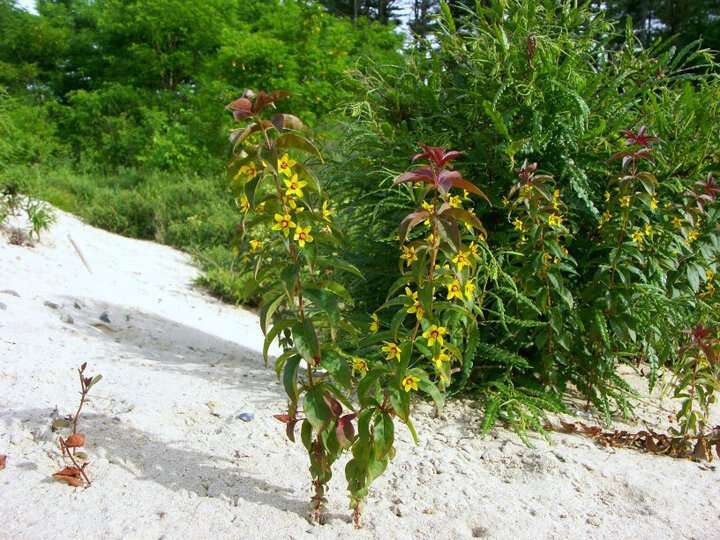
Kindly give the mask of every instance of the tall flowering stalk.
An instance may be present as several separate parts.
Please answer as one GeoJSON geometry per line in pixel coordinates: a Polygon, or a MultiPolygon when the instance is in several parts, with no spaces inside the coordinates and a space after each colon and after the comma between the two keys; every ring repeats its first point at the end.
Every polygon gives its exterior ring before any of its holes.
{"type": "Polygon", "coordinates": [[[418,192],[423,206],[404,219],[400,228],[403,242],[401,260],[407,269],[404,293],[386,306],[401,306],[388,332],[377,314],[370,315],[370,334],[354,325],[362,317],[352,313],[353,300],[341,281],[347,272],[362,277],[361,271],[335,256],[341,237],[334,223],[332,210],[310,168],[299,156],[321,159],[316,147],[304,135],[301,120],[289,114],[274,114],[267,120],[266,113],[286,93],[247,93],[227,107],[238,121],[247,124],[231,133],[234,155],[227,169],[243,220],[241,228],[247,256],[253,259],[259,289],[266,291],[261,301],[260,322],[265,335],[264,354],[267,361],[270,344],[277,338],[283,350],[274,364],[288,397],[288,409],[275,417],[285,425],[288,438],[295,441],[297,423],[309,458],[312,483],[311,518],[324,523],[327,488],[334,463],[344,451],[352,453],[345,470],[354,524],[359,527],[363,502],[374,479],[382,474],[395,454],[394,439],[396,418],[407,425],[414,439],[418,439],[410,415],[411,394],[419,391],[429,395],[441,407],[443,399],[439,387],[448,386],[454,363],[461,361],[470,333],[477,334],[475,308],[476,261],[482,251],[483,225],[450,189],[457,188],[484,197],[481,191],[448,167],[458,153],[430,147],[414,158],[428,163],[398,179],[398,183],[424,181],[418,192]],[[406,242],[420,222],[428,222],[422,239],[414,237],[406,242]],[[475,229],[482,231],[478,239],[471,233],[475,229]]]}
{"type": "Polygon", "coordinates": [[[301,439],[309,454],[313,493],[311,501],[312,518],[323,522],[327,485],[332,475],[332,465],[343,449],[349,447],[354,438],[353,421],[357,413],[349,400],[352,378],[350,362],[337,345],[344,333],[354,334],[354,329],[343,320],[343,313],[354,301],[336,276],[342,272],[360,273],[352,265],[328,256],[340,240],[333,220],[333,212],[309,166],[292,156],[298,154],[321,160],[320,152],[305,135],[303,123],[294,115],[277,113],[267,119],[265,113],[288,94],[281,92],[255,94],[249,91],[228,106],[236,120],[247,124],[231,133],[234,156],[228,167],[232,187],[243,215],[243,238],[255,263],[255,278],[264,294],[261,302],[260,321],[266,336],[264,350],[266,361],[270,344],[279,337],[283,352],[274,363],[288,396],[288,410],[275,417],[285,424],[288,438],[294,442],[297,423],[301,424],[301,439]]]}

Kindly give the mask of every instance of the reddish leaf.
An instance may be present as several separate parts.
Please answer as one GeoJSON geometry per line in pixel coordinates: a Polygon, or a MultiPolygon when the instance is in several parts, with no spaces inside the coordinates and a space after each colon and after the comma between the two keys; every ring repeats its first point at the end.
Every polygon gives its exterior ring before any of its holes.
{"type": "Polygon", "coordinates": [[[291,442],[295,442],[295,437],[294,430],[296,423],[297,425],[298,420],[292,420],[287,423],[286,428],[286,435],[291,442]]]}
{"type": "Polygon", "coordinates": [[[278,415],[273,415],[274,418],[283,423],[289,423],[292,419],[290,415],[286,414],[276,414],[278,415]]]}
{"type": "Polygon", "coordinates": [[[441,193],[446,193],[450,190],[453,185],[454,181],[461,180],[461,176],[459,172],[447,170],[443,169],[438,176],[438,188],[441,193]]]}
{"type": "Polygon", "coordinates": [[[261,112],[265,107],[289,96],[291,94],[286,91],[276,91],[269,93],[263,92],[265,91],[260,91],[255,99],[255,101],[252,107],[252,112],[257,113],[261,112]]]}
{"type": "Polygon", "coordinates": [[[81,487],[83,484],[82,474],[80,468],[74,467],[66,467],[60,471],[52,475],[56,480],[64,482],[74,487],[81,487]]]}
{"type": "Polygon", "coordinates": [[[301,130],[305,127],[301,120],[297,117],[291,114],[287,114],[277,113],[272,118],[272,124],[278,129],[282,129],[301,130]]]}
{"type": "Polygon", "coordinates": [[[400,228],[399,234],[400,238],[400,242],[403,243],[411,230],[419,223],[423,221],[429,217],[429,213],[425,210],[421,210],[412,213],[405,217],[401,223],[400,228]]]}
{"type": "Polygon", "coordinates": [[[0,470],[1,470],[5,469],[6,465],[7,456],[3,454],[0,454],[0,470]]]}
{"type": "Polygon", "coordinates": [[[71,435],[64,440],[64,446],[70,448],[76,448],[84,446],[85,442],[85,435],[81,433],[76,433],[71,435]]]}
{"type": "Polygon", "coordinates": [[[451,208],[442,213],[443,217],[447,216],[462,221],[471,225],[482,232],[487,238],[487,233],[481,221],[476,216],[472,214],[468,211],[460,208],[451,208]]]}
{"type": "Polygon", "coordinates": [[[337,400],[326,393],[327,394],[323,394],[323,399],[330,409],[330,410],[334,416],[339,417],[342,413],[342,406],[337,400]]]}
{"type": "Polygon", "coordinates": [[[659,139],[656,136],[646,135],[646,126],[641,126],[636,134],[630,129],[621,130],[621,134],[626,137],[625,144],[629,146],[634,144],[646,147],[659,139]]]}
{"type": "Polygon", "coordinates": [[[242,97],[230,103],[227,107],[228,110],[232,111],[233,115],[236,120],[241,120],[248,117],[252,115],[252,103],[248,98],[242,97]]]}
{"type": "Polygon", "coordinates": [[[352,421],[356,416],[356,413],[350,413],[338,419],[336,427],[336,436],[341,447],[343,448],[347,448],[352,445],[355,437],[355,430],[352,421]]]}
{"type": "Polygon", "coordinates": [[[437,168],[442,168],[447,163],[463,155],[461,152],[455,151],[447,151],[442,147],[435,147],[419,144],[424,151],[413,156],[412,161],[415,161],[422,158],[425,158],[434,163],[437,168]]]}
{"type": "Polygon", "coordinates": [[[424,167],[404,173],[397,177],[392,185],[397,185],[406,182],[411,182],[415,183],[421,181],[425,182],[432,185],[434,184],[434,178],[433,171],[428,167],[424,167]]]}
{"type": "Polygon", "coordinates": [[[467,191],[482,197],[484,199],[491,205],[492,204],[487,196],[476,186],[470,182],[461,178],[459,178],[452,181],[453,186],[467,191]]]}

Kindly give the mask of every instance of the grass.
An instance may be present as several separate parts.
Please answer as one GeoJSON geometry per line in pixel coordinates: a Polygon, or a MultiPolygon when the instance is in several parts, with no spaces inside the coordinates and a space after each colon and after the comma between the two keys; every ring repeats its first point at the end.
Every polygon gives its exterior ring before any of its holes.
{"type": "Polygon", "coordinates": [[[212,294],[230,303],[254,304],[254,291],[251,274],[243,271],[243,257],[233,245],[237,237],[236,229],[240,216],[231,194],[227,189],[224,175],[205,176],[151,172],[147,173],[131,169],[110,176],[78,171],[68,165],[38,166],[9,166],[0,172],[0,188],[11,183],[20,185],[21,190],[79,217],[89,224],[124,236],[150,240],[173,246],[191,254],[203,272],[197,282],[212,294]]]}

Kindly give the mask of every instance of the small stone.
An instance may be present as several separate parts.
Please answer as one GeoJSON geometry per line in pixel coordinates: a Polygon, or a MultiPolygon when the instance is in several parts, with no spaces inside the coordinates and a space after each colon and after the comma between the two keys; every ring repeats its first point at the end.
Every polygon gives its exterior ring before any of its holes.
{"type": "Polygon", "coordinates": [[[69,314],[65,314],[61,316],[61,320],[63,323],[70,324],[70,325],[74,324],[74,320],[69,314]]]}
{"type": "Polygon", "coordinates": [[[77,310],[81,310],[82,308],[81,304],[79,304],[76,300],[73,305],[73,307],[77,310]]]}
{"type": "Polygon", "coordinates": [[[471,529],[473,539],[474,538],[483,538],[487,536],[489,532],[487,528],[480,526],[476,526],[471,529]]]}
{"type": "Polygon", "coordinates": [[[8,289],[4,289],[6,290],[1,290],[0,293],[9,295],[14,296],[19,298],[20,296],[16,291],[8,289]]]}
{"type": "Polygon", "coordinates": [[[59,305],[53,302],[49,301],[45,301],[44,304],[47,307],[51,309],[56,310],[59,308],[59,305]]]}
{"type": "Polygon", "coordinates": [[[7,306],[3,303],[0,302],[0,310],[6,310],[7,308],[7,306]]]}
{"type": "Polygon", "coordinates": [[[108,311],[104,311],[99,317],[99,318],[101,321],[106,323],[110,325],[111,321],[107,312],[108,311]]]}
{"type": "Polygon", "coordinates": [[[236,417],[245,422],[249,422],[253,420],[254,419],[254,415],[255,414],[251,413],[244,412],[237,415],[238,416],[236,417]]]}

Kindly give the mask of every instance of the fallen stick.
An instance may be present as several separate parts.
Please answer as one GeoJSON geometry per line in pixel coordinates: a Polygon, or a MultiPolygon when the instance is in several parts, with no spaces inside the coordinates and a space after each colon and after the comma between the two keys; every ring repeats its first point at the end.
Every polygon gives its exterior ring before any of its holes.
{"type": "Polygon", "coordinates": [[[79,248],[70,235],[69,233],[67,236],[74,249],[84,265],[88,271],[88,272],[92,274],[92,271],[89,266],[87,262],[79,248]]]}

